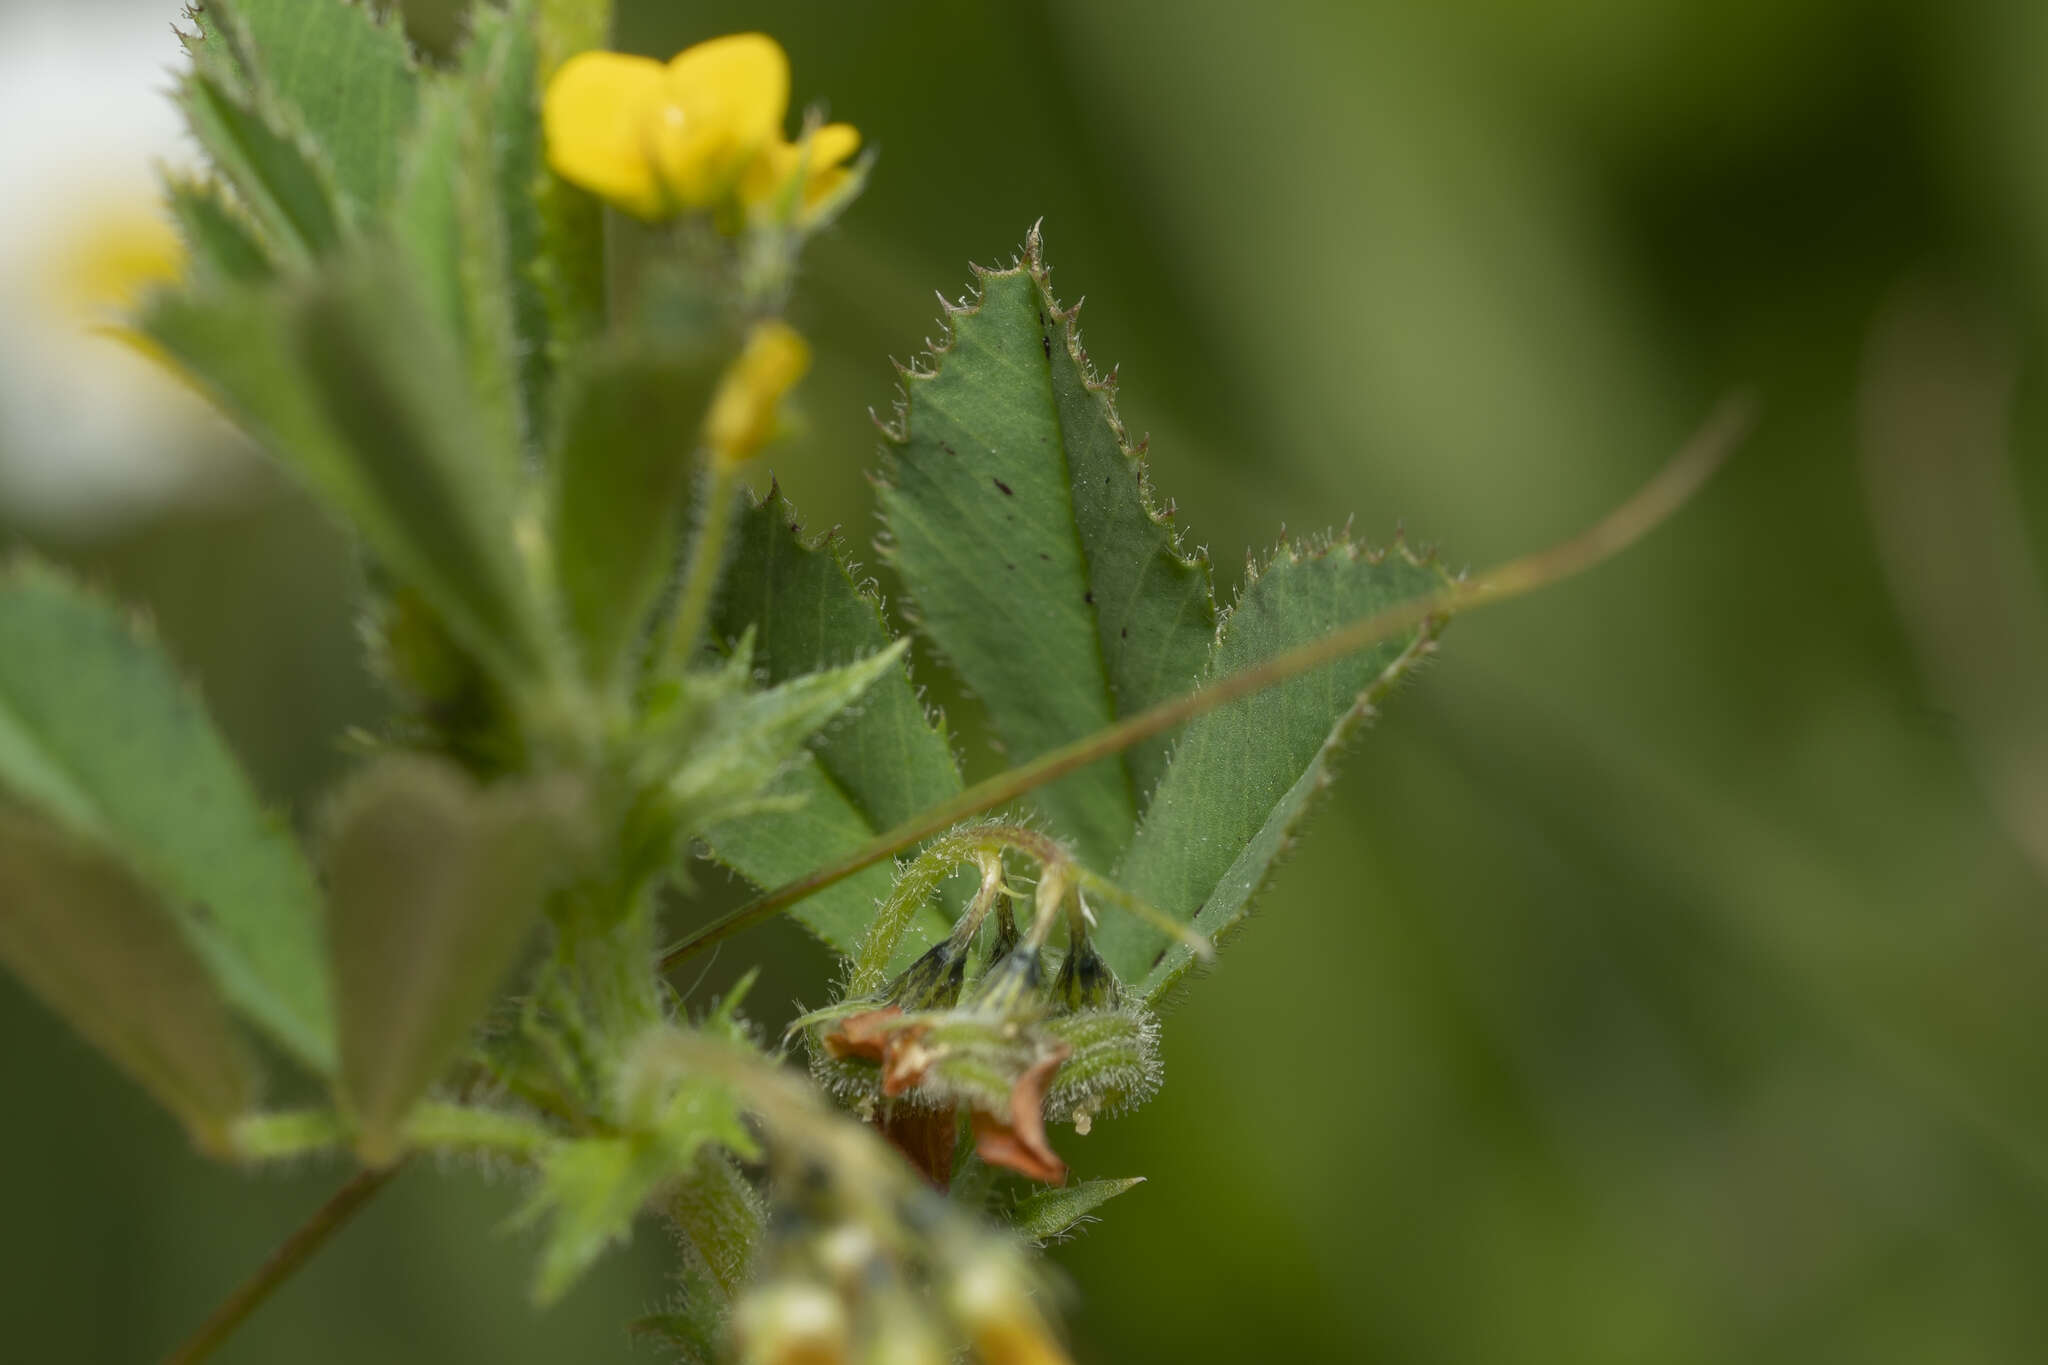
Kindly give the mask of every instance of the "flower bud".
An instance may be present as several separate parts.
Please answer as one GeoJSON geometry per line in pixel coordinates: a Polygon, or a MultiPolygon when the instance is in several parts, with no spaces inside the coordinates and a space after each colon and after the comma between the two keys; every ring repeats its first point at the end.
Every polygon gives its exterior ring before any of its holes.
{"type": "Polygon", "coordinates": [[[1053,987],[1053,997],[1056,1003],[1067,1011],[1114,1009],[1119,1002],[1121,992],[1120,985],[1113,971],[1085,937],[1078,937],[1061,965],[1053,987]]]}
{"type": "Polygon", "coordinates": [[[913,962],[885,989],[883,997],[886,1002],[911,1012],[949,1008],[959,1000],[967,961],[966,947],[949,938],[936,944],[913,962]]]}
{"type": "Polygon", "coordinates": [[[777,433],[782,399],[810,367],[810,347],[795,330],[777,320],[755,324],[741,351],[722,376],[705,419],[704,438],[712,459],[722,465],[737,465],[749,459],[777,433]]]}

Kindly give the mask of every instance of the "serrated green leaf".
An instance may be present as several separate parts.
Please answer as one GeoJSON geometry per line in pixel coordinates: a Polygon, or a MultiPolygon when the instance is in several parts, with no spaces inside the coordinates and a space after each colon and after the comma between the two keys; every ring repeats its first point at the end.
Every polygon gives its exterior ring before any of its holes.
{"type": "Polygon", "coordinates": [[[214,184],[174,179],[167,186],[167,202],[189,256],[195,278],[208,282],[259,283],[274,275],[274,265],[253,232],[214,184]]]}
{"type": "Polygon", "coordinates": [[[397,21],[382,19],[366,5],[341,0],[206,0],[207,34],[202,46],[225,42],[247,88],[261,100],[274,102],[323,154],[340,192],[359,210],[375,210],[384,204],[397,180],[397,153],[417,108],[416,75],[408,45],[397,21]]]}
{"type": "Polygon", "coordinates": [[[1145,1182],[1145,1177],[1085,1181],[1070,1187],[1044,1189],[1022,1199],[1010,1214],[1010,1224],[1019,1235],[1032,1242],[1041,1243],[1057,1239],[1071,1232],[1105,1203],[1145,1182]]]}
{"type": "Polygon", "coordinates": [[[343,217],[327,170],[310,149],[219,75],[196,69],[184,82],[179,96],[190,130],[222,177],[232,186],[278,258],[303,261],[331,251],[341,240],[343,217]]]}
{"type": "MultiPolygon", "coordinates": [[[[881,676],[854,710],[822,735],[811,759],[789,770],[772,791],[787,802],[720,825],[705,838],[717,857],[763,889],[803,875],[960,790],[961,780],[944,730],[929,717],[906,673],[881,676]]],[[[735,550],[712,617],[714,634],[732,640],[754,629],[754,662],[771,681],[784,681],[884,649],[892,638],[876,598],[857,583],[840,547],[829,538],[807,542],[794,506],[773,493],[743,510],[735,535],[735,550]]],[[[825,942],[847,954],[855,949],[892,881],[886,865],[866,871],[796,906],[793,914],[825,942]]],[[[937,911],[925,911],[906,936],[899,952],[913,956],[945,934],[946,924],[937,911]]]]}
{"type": "MultiPolygon", "coordinates": [[[[1137,896],[1218,941],[1237,927],[1316,791],[1326,782],[1335,751],[1367,708],[1420,658],[1435,634],[1433,628],[1409,632],[1211,712],[1188,724],[1139,830],[1117,871],[1117,881],[1137,896]]],[[[1449,581],[1441,569],[1398,550],[1377,556],[1343,543],[1304,551],[1286,547],[1248,584],[1220,630],[1207,676],[1227,677],[1359,619],[1438,590],[1449,581]]],[[[1106,918],[1098,942],[1104,956],[1125,981],[1145,980],[1144,995],[1154,1001],[1191,966],[1187,948],[1178,946],[1159,958],[1167,940],[1159,930],[1131,916],[1106,918]]]]}
{"type": "Polygon", "coordinates": [[[607,350],[591,358],[571,385],[550,463],[556,568],[568,617],[591,677],[603,686],[624,685],[650,611],[673,567],[694,471],[697,433],[724,358],[715,351],[607,350]]]}
{"type": "Polygon", "coordinates": [[[138,325],[206,392],[360,533],[381,562],[434,608],[450,630],[500,681],[516,686],[550,670],[555,633],[513,540],[523,494],[516,482],[517,457],[500,449],[467,400],[462,368],[404,270],[387,256],[341,262],[304,285],[163,292],[154,299],[138,325]]]}
{"type": "MultiPolygon", "coordinates": [[[[797,508],[773,491],[768,498],[745,507],[735,531],[733,553],[712,618],[714,633],[731,640],[754,628],[753,663],[771,683],[778,683],[871,657],[895,642],[878,599],[858,582],[840,544],[831,535],[806,541],[797,508]]],[[[962,781],[945,731],[928,713],[906,671],[900,670],[876,680],[857,710],[823,737],[816,749],[821,765],[876,829],[891,827],[960,792],[962,781]]]]}
{"type": "MultiPolygon", "coordinates": [[[[979,274],[980,300],[950,318],[951,336],[929,370],[908,375],[900,428],[886,453],[881,503],[891,538],[890,553],[918,610],[919,624],[983,701],[1012,761],[1024,761],[1191,687],[1206,659],[1216,619],[1204,560],[1181,554],[1165,516],[1150,504],[1141,457],[1127,443],[1107,386],[1091,374],[1070,314],[1058,310],[1034,232],[1017,267],[979,274]]],[[[1124,846],[1163,767],[1171,736],[1162,736],[1047,787],[1036,795],[1058,834],[1074,840],[1086,861],[1105,867],[1124,846]]]]}
{"type": "Polygon", "coordinates": [[[287,827],[265,812],[200,705],[163,656],[117,609],[48,569],[23,562],[0,578],[0,784],[80,838],[114,854],[163,900],[165,909],[229,1002],[297,1058],[322,1074],[332,1071],[335,1053],[321,944],[319,893],[287,827]]]}
{"type": "MultiPolygon", "coordinates": [[[[759,889],[773,888],[803,876],[872,838],[876,831],[811,754],[805,754],[777,778],[766,791],[763,808],[713,825],[701,836],[716,860],[739,873],[759,889]]],[[[855,951],[874,917],[877,904],[890,893],[896,868],[884,861],[792,906],[789,914],[824,943],[845,955],[855,951]]],[[[898,956],[908,959],[945,936],[944,920],[934,911],[922,915],[906,934],[898,956]]]]}
{"type": "Polygon", "coordinates": [[[404,1116],[460,1051],[537,921],[545,898],[583,845],[584,797],[573,779],[537,779],[481,789],[452,764],[416,756],[390,756],[349,782],[328,816],[325,859],[330,895],[329,937],[335,982],[343,1099],[357,1125],[359,1150],[367,1161],[385,1162],[397,1155],[404,1116]]]}
{"type": "Polygon", "coordinates": [[[195,1142],[207,1151],[227,1151],[230,1123],[251,1104],[255,1087],[255,1070],[206,972],[160,905],[117,862],[51,827],[0,811],[0,957],[44,1002],[182,1121],[195,1142]]]}

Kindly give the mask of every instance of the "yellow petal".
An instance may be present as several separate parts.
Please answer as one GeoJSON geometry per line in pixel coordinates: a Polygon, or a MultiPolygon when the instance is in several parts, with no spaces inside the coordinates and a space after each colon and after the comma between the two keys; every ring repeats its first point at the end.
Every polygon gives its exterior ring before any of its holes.
{"type": "Polygon", "coordinates": [[[850,173],[841,165],[858,150],[862,139],[852,124],[833,123],[814,130],[807,142],[787,143],[778,139],[763,150],[746,172],[738,188],[739,197],[750,206],[776,213],[792,179],[802,167],[805,178],[799,194],[799,221],[839,189],[850,173]]]}
{"type": "Polygon", "coordinates": [[[694,207],[711,206],[728,195],[759,154],[775,142],[788,107],[789,65],[783,49],[766,35],[751,33],[716,38],[684,50],[667,67],[663,81],[664,96],[656,134],[656,160],[669,190],[679,203],[694,207]]]}
{"type": "Polygon", "coordinates": [[[560,177],[644,218],[658,218],[673,208],[663,191],[652,156],[651,134],[664,97],[665,67],[653,59],[609,52],[586,52],[569,59],[550,81],[543,100],[543,118],[549,165],[560,177]]]}
{"type": "Polygon", "coordinates": [[[819,128],[811,137],[808,150],[810,175],[816,176],[820,171],[836,167],[850,158],[858,151],[861,144],[861,137],[855,126],[845,123],[832,123],[819,128]]]}
{"type": "Polygon", "coordinates": [[[736,133],[759,144],[778,133],[788,107],[790,72],[786,53],[772,38],[758,32],[714,38],[685,50],[668,64],[666,84],[670,97],[688,106],[713,107],[736,133]]]}
{"type": "Polygon", "coordinates": [[[705,440],[713,459],[728,464],[739,464],[752,456],[775,435],[781,400],[810,367],[810,349],[800,334],[782,322],[772,321],[757,324],[750,333],[744,347],[722,377],[705,420],[705,440]]]}

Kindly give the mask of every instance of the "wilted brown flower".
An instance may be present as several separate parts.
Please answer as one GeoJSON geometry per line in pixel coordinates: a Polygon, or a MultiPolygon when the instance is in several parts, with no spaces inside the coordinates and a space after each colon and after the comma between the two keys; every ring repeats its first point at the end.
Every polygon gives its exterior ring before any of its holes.
{"type": "Polygon", "coordinates": [[[1064,1183],[1068,1169],[1045,1137],[1043,1111],[1045,1093],[1055,1073],[1071,1052],[1064,1046],[1033,1063],[1019,1077],[1011,1091],[1008,1118],[977,1110],[972,1118],[977,1155],[992,1165],[1002,1166],[1036,1180],[1052,1184],[1064,1183]]]}

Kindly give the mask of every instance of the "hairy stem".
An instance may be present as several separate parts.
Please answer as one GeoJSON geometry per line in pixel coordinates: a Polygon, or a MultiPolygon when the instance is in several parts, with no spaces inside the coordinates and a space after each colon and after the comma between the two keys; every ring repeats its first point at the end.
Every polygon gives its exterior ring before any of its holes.
{"type": "Polygon", "coordinates": [[[1513,599],[1579,574],[1620,552],[1668,518],[1698,490],[1734,449],[1753,421],[1753,404],[1744,396],[1724,400],[1674,458],[1638,493],[1578,536],[1424,596],[1348,624],[1315,641],[1132,716],[968,788],[955,797],[877,836],[836,862],[771,891],[696,931],[662,957],[664,970],[933,835],[1212,710],[1447,615],[1513,599]]]}
{"type": "Polygon", "coordinates": [[[681,587],[681,596],[667,649],[667,661],[677,673],[686,669],[698,650],[724,560],[732,519],[731,503],[738,483],[737,469],[728,461],[714,457],[708,460],[703,501],[703,520],[694,542],[681,587]]]}

